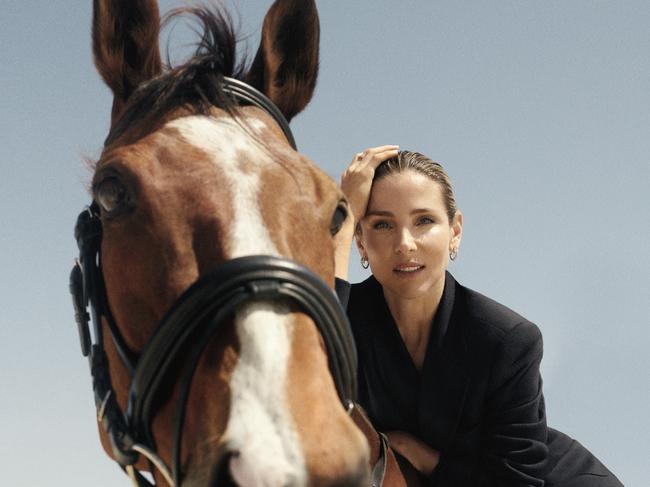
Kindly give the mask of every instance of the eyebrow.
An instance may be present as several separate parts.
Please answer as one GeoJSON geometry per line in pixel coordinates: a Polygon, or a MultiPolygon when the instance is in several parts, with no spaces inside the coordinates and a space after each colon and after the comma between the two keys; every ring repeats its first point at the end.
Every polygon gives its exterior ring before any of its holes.
{"type": "MultiPolygon", "coordinates": [[[[383,210],[377,210],[375,211],[370,211],[366,213],[366,216],[384,216],[391,217],[395,215],[392,212],[383,210]]],[[[433,209],[421,208],[411,210],[410,215],[413,215],[425,213],[434,213],[433,209]]]]}

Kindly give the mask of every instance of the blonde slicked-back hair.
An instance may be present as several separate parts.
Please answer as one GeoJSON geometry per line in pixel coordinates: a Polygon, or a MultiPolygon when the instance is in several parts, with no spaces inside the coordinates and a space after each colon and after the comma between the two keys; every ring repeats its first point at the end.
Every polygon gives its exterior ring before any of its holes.
{"type": "Polygon", "coordinates": [[[391,174],[404,172],[410,170],[415,171],[431,179],[439,184],[442,190],[442,194],[450,225],[457,211],[457,207],[450,179],[444,168],[440,164],[417,152],[403,150],[399,152],[397,156],[389,159],[383,162],[376,168],[373,180],[373,184],[378,180],[391,174]]]}

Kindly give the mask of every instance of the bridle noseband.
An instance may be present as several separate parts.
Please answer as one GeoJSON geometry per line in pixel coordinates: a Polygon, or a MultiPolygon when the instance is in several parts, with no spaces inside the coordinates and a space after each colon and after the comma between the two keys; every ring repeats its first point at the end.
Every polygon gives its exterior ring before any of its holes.
{"type": "MultiPolygon", "coordinates": [[[[70,285],[83,355],[89,358],[98,418],[110,440],[113,457],[129,474],[135,485],[146,486],[153,485],[133,467],[141,455],[145,456],[171,486],[179,486],[182,479],[180,463],[182,431],[190,385],[199,360],[208,343],[241,306],[257,301],[290,303],[313,319],[324,340],[331,372],[341,401],[348,410],[356,398],[356,350],[348,321],[333,291],[314,273],[297,263],[284,258],[265,255],[246,256],[228,261],[201,277],[178,298],[161,322],[139,356],[130,350],[117,326],[109,307],[101,266],[101,250],[102,227],[98,205],[94,203],[79,215],[75,229],[80,256],[70,274],[70,285]],[[185,358],[180,377],[180,394],[176,407],[171,472],[156,453],[156,446],[151,430],[151,422],[157,410],[161,388],[176,376],[179,357],[185,358]],[[102,332],[102,317],[106,320],[111,337],[122,361],[132,378],[126,412],[122,411],[117,403],[111,380],[102,332]]],[[[256,106],[268,112],[279,124],[294,149],[295,143],[286,119],[274,104],[266,96],[243,82],[223,77],[223,90],[239,104],[256,106]]]]}

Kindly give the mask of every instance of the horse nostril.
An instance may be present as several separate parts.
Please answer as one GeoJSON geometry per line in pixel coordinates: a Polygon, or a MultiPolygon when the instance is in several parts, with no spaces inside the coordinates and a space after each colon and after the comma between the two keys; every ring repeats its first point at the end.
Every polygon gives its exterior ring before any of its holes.
{"type": "Polygon", "coordinates": [[[230,452],[226,451],[218,461],[214,468],[211,480],[209,484],[212,487],[237,487],[237,485],[231,476],[230,465],[232,458],[237,456],[238,452],[230,452]]]}

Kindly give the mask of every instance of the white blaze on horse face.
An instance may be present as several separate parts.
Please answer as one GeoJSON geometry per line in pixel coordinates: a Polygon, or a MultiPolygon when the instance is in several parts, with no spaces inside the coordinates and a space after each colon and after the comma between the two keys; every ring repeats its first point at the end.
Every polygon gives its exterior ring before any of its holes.
{"type": "MultiPolygon", "coordinates": [[[[235,455],[231,462],[231,472],[239,486],[290,486],[307,485],[307,475],[299,438],[288,408],[286,393],[287,366],[289,359],[292,324],[289,314],[283,306],[270,303],[256,303],[246,307],[237,313],[235,324],[240,344],[240,356],[230,382],[231,406],[225,437],[229,448],[235,455]]],[[[230,258],[256,254],[279,255],[261,216],[259,204],[260,176],[262,169],[273,164],[269,155],[251,140],[251,135],[232,119],[201,116],[190,116],[170,122],[167,126],[176,129],[187,142],[209,154],[229,187],[232,199],[233,217],[225,246],[226,255],[230,258]]],[[[243,125],[259,133],[266,126],[256,119],[245,119],[243,125]]]]}
{"type": "Polygon", "coordinates": [[[246,487],[263,486],[274,487],[307,485],[306,473],[298,436],[291,424],[291,420],[286,407],[285,382],[289,351],[289,335],[291,328],[291,320],[288,314],[279,315],[280,307],[269,303],[258,303],[248,307],[238,315],[237,327],[241,346],[239,361],[231,383],[231,414],[226,435],[229,446],[240,454],[231,459],[231,473],[238,486],[246,487]],[[233,388],[233,383],[240,386],[233,388]],[[260,328],[265,328],[262,334],[260,328]]]}
{"type": "MultiPolygon", "coordinates": [[[[231,118],[216,118],[204,116],[191,116],[172,121],[167,126],[178,130],[190,144],[203,150],[212,157],[219,173],[227,182],[231,192],[231,202],[234,217],[229,224],[229,234],[223,243],[225,254],[230,258],[257,254],[278,255],[278,251],[272,241],[262,218],[259,203],[260,173],[264,167],[268,167],[272,162],[268,154],[257,144],[251,140],[251,135],[241,126],[231,118]]],[[[259,134],[265,125],[257,119],[245,118],[242,124],[259,134]]]]}

